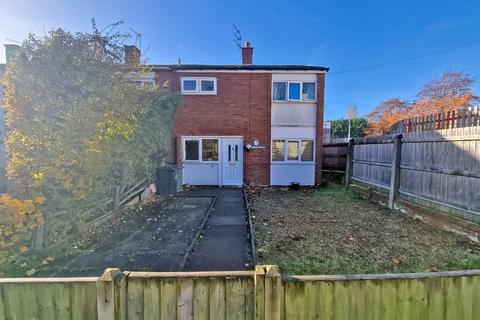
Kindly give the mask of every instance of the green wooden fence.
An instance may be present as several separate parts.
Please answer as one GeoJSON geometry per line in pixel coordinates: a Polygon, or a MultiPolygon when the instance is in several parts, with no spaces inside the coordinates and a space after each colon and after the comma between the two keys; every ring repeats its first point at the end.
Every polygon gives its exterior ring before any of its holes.
{"type": "Polygon", "coordinates": [[[117,269],[108,269],[100,278],[58,278],[0,279],[0,320],[59,320],[82,319],[90,320],[177,319],[262,319],[275,320],[279,319],[392,320],[399,319],[472,320],[480,318],[480,270],[451,272],[399,274],[321,276],[293,276],[282,278],[276,266],[258,266],[255,271],[166,273],[148,272],[121,272],[117,269]]]}
{"type": "Polygon", "coordinates": [[[96,302],[97,290],[96,285],[97,277],[92,278],[29,278],[21,279],[17,278],[7,279],[0,279],[0,320],[81,320],[85,319],[93,320],[97,320],[97,306],[96,302]]]}

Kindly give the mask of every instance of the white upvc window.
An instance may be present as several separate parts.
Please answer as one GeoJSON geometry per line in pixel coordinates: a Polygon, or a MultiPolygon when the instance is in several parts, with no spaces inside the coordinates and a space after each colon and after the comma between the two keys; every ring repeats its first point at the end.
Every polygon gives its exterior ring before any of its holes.
{"type": "Polygon", "coordinates": [[[288,100],[293,101],[301,101],[301,82],[295,82],[291,81],[289,82],[288,83],[288,100]]]}
{"type": "Polygon", "coordinates": [[[272,89],[273,89],[272,96],[273,101],[286,101],[287,87],[287,82],[278,81],[274,81],[276,82],[273,82],[272,89]]]}
{"type": "Polygon", "coordinates": [[[140,73],[142,72],[131,72],[126,76],[128,76],[128,80],[132,83],[133,83],[139,88],[150,88],[154,87],[155,83],[155,78],[156,76],[154,72],[140,73]]]}
{"type": "Polygon", "coordinates": [[[273,139],[271,146],[271,162],[298,163],[313,163],[315,158],[314,154],[315,148],[315,144],[314,139],[273,139]]]}
{"type": "Polygon", "coordinates": [[[219,140],[216,138],[189,138],[184,140],[183,147],[184,153],[184,161],[191,162],[217,162],[219,159],[219,140]]]}
{"type": "Polygon", "coordinates": [[[281,162],[285,161],[285,141],[283,140],[272,140],[271,149],[271,158],[272,162],[281,162]]]}
{"type": "Polygon", "coordinates": [[[303,82],[302,85],[302,101],[316,101],[316,82],[303,82]]]}
{"type": "Polygon", "coordinates": [[[186,94],[215,95],[217,92],[217,79],[214,77],[181,77],[181,93],[186,94]]]}
{"type": "Polygon", "coordinates": [[[140,80],[136,80],[135,83],[136,84],[138,88],[146,89],[148,88],[152,88],[155,83],[155,81],[153,80],[147,80],[144,79],[140,80]]]}
{"type": "Polygon", "coordinates": [[[291,101],[298,102],[316,102],[316,81],[273,81],[272,86],[272,101],[281,102],[291,101]]]}

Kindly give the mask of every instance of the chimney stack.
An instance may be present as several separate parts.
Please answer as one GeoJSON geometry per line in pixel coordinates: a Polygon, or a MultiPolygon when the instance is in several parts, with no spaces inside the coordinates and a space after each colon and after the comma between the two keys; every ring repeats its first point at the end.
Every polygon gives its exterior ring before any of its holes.
{"type": "Polygon", "coordinates": [[[8,64],[12,59],[18,52],[20,48],[20,46],[16,44],[6,44],[4,45],[5,47],[6,63],[8,64]]]}
{"type": "Polygon", "coordinates": [[[252,65],[253,63],[253,47],[251,47],[251,44],[248,40],[242,48],[242,65],[252,65]]]}
{"type": "Polygon", "coordinates": [[[136,66],[140,65],[140,56],[141,54],[139,49],[134,45],[126,45],[124,46],[125,56],[125,64],[131,66],[136,66]]]}

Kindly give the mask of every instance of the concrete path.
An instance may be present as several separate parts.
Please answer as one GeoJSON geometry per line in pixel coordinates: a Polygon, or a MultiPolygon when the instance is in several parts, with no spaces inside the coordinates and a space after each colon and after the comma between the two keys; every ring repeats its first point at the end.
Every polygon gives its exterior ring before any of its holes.
{"type": "MultiPolygon", "coordinates": [[[[93,228],[89,231],[93,239],[80,256],[57,259],[56,264],[47,265],[44,270],[39,270],[38,275],[73,276],[97,276],[102,274],[105,268],[112,267],[117,267],[122,270],[147,271],[180,271],[185,258],[196,238],[195,238],[207,216],[209,209],[213,203],[213,197],[189,197],[189,192],[169,197],[164,201],[148,203],[141,206],[141,210],[136,209],[129,211],[106,222],[102,226],[93,228]],[[102,235],[95,236],[101,229],[105,229],[102,235]]],[[[80,245],[76,243],[71,245],[80,245]]]]}
{"type": "Polygon", "coordinates": [[[213,271],[236,270],[247,270],[252,268],[252,261],[248,238],[247,219],[247,214],[244,205],[243,192],[241,188],[204,188],[192,190],[187,193],[190,195],[216,195],[217,199],[203,232],[193,249],[185,265],[184,271],[213,271]]]}

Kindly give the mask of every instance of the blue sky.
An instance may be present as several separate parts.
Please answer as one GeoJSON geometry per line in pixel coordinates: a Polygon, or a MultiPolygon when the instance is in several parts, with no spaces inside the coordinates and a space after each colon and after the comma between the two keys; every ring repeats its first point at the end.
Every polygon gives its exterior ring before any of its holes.
{"type": "MultiPolygon", "coordinates": [[[[325,112],[325,119],[342,118],[347,107],[354,103],[358,105],[360,115],[366,113],[384,99],[391,97],[412,99],[422,84],[448,70],[461,70],[476,77],[475,92],[480,95],[480,42],[421,58],[372,69],[335,74],[335,72],[406,59],[410,57],[446,49],[469,42],[480,40],[480,1],[466,0],[386,0],[364,1],[352,0],[292,1],[281,0],[271,1],[180,1],[118,1],[84,0],[80,1],[26,0],[0,0],[0,42],[9,43],[8,39],[22,41],[29,31],[40,35],[54,27],[63,27],[72,31],[88,31],[91,17],[95,17],[100,28],[123,18],[125,22],[121,29],[127,31],[131,28],[142,33],[142,48],[152,63],[175,63],[178,57],[185,63],[240,63],[239,52],[232,40],[232,22],[242,31],[243,39],[251,41],[254,47],[254,64],[307,64],[329,66],[332,72],[327,76],[325,112]]],[[[0,63],[4,62],[4,52],[0,49],[0,63]]]]}

